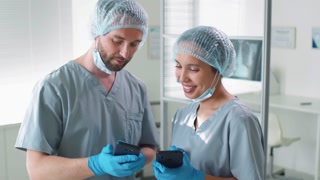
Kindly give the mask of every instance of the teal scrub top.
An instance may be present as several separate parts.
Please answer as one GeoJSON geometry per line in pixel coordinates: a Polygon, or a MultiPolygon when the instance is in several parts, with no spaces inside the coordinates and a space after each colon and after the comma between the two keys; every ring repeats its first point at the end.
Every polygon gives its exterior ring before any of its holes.
{"type": "Polygon", "coordinates": [[[234,177],[240,180],[263,180],[264,174],[264,141],[260,124],[256,116],[244,105],[238,99],[234,99],[229,101],[217,110],[195,131],[194,123],[199,103],[192,103],[177,111],[173,118],[172,125],[172,140],[171,144],[176,146],[185,150],[189,156],[190,162],[195,168],[213,176],[224,177],[234,177]]]}
{"type": "MultiPolygon", "coordinates": [[[[49,74],[42,80],[38,82],[33,91],[32,101],[27,110],[24,121],[22,123],[16,141],[15,147],[22,150],[30,149],[54,155],[70,158],[80,158],[98,154],[101,152],[102,148],[108,144],[114,144],[118,140],[122,140],[139,146],[148,145],[159,147],[159,139],[147,94],[145,84],[126,70],[122,70],[116,73],[116,77],[110,92],[107,92],[100,82],[89,72],[74,61],[70,62],[49,74]]],[[[134,179],[134,176],[122,178],[118,178],[107,175],[89,178],[90,179],[134,179]]]]}

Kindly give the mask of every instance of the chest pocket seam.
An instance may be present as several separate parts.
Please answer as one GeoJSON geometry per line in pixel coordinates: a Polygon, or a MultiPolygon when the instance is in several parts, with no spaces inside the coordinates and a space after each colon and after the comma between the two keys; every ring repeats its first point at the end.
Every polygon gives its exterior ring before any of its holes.
{"type": "Polygon", "coordinates": [[[127,112],[127,117],[126,115],[127,121],[127,134],[126,139],[127,139],[129,143],[135,144],[139,144],[139,142],[141,138],[142,132],[142,128],[143,114],[141,113],[137,113],[127,112]]]}
{"type": "Polygon", "coordinates": [[[127,115],[127,119],[130,120],[138,121],[142,121],[143,115],[142,113],[136,113],[128,112],[127,115]]]}

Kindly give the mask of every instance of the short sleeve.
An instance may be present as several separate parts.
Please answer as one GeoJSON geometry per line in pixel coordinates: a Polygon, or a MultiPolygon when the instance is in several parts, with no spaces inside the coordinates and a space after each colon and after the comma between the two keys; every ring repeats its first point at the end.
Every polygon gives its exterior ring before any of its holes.
{"type": "Polygon", "coordinates": [[[252,113],[245,112],[240,115],[235,117],[230,123],[230,138],[229,142],[230,150],[230,159],[231,171],[234,176],[240,180],[253,179],[258,180],[262,180],[264,176],[264,156],[263,140],[261,128],[259,123],[252,113]]]}
{"type": "Polygon", "coordinates": [[[42,152],[49,154],[54,154],[59,146],[60,141],[62,136],[63,123],[62,122],[62,105],[60,95],[55,87],[47,81],[43,80],[38,83],[33,90],[32,95],[32,99],[26,112],[25,117],[21,125],[16,141],[15,147],[18,149],[25,150],[30,149],[42,152]]]}

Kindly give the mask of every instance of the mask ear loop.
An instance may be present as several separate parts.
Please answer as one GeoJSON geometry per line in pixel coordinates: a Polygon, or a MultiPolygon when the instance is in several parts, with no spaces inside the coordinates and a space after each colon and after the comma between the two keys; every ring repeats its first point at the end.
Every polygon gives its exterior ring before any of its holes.
{"type": "Polygon", "coordinates": [[[97,52],[99,52],[98,47],[97,49],[98,45],[98,36],[95,40],[95,48],[97,52]]]}
{"type": "MultiPolygon", "coordinates": [[[[219,77],[217,79],[216,83],[214,84],[215,81],[218,73],[218,71],[216,71],[214,78],[210,87],[211,89],[217,85],[219,77]],[[213,84],[215,85],[213,86],[213,84]]],[[[218,75],[219,76],[219,75],[218,75]]]]}

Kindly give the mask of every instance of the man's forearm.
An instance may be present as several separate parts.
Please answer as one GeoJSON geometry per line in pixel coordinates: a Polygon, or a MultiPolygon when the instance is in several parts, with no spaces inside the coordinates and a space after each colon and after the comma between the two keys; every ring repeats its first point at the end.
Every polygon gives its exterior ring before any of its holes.
{"type": "Polygon", "coordinates": [[[33,180],[44,180],[57,179],[61,180],[84,179],[95,175],[93,173],[88,167],[88,158],[82,158],[72,159],[55,156],[48,155],[44,154],[39,154],[40,152],[33,151],[35,152],[27,152],[27,167],[30,179],[33,180]]]}

